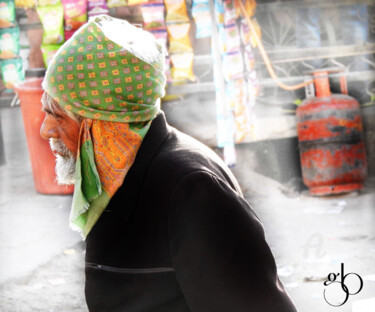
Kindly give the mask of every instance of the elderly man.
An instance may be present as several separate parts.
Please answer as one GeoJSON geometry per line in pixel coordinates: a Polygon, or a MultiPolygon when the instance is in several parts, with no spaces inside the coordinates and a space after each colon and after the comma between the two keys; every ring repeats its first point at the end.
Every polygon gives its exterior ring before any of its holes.
{"type": "Polygon", "coordinates": [[[79,230],[86,241],[86,300],[90,311],[163,311],[179,312],[186,311],[219,312],[262,311],[296,311],[278,278],[274,259],[265,240],[262,224],[243,197],[235,178],[218,157],[207,147],[169,126],[160,107],[159,99],[164,95],[165,77],[163,73],[164,54],[161,47],[150,34],[123,21],[105,16],[99,16],[91,20],[61,47],[47,71],[43,86],[45,90],[42,100],[46,115],[41,131],[42,138],[48,139],[57,158],[56,170],[59,183],[75,184],[70,221],[73,228],[79,230]]]}

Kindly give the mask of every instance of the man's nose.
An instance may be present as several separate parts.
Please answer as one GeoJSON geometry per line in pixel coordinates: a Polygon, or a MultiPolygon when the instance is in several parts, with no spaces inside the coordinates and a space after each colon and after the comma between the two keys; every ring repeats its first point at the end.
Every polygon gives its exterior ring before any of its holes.
{"type": "Polygon", "coordinates": [[[48,116],[46,116],[41,126],[40,130],[40,134],[43,139],[48,140],[51,138],[56,138],[58,137],[58,133],[55,127],[51,123],[48,119],[48,116]]]}

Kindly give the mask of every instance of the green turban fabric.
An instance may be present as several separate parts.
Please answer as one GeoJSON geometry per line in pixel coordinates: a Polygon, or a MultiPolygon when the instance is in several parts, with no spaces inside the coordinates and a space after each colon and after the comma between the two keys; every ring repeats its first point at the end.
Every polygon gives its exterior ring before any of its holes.
{"type": "Polygon", "coordinates": [[[122,184],[127,173],[134,161],[137,152],[150,126],[160,109],[158,99],[163,97],[166,78],[163,72],[164,56],[162,47],[152,36],[122,20],[102,15],[91,19],[76,32],[57,52],[47,70],[43,85],[46,92],[56,100],[63,109],[83,117],[81,126],[77,159],[74,194],[70,219],[71,227],[81,232],[84,240],[108,204],[111,198],[122,184]],[[111,30],[125,38],[130,37],[135,38],[140,31],[143,39],[151,40],[157,56],[150,61],[138,52],[132,40],[115,40],[111,30]]]}

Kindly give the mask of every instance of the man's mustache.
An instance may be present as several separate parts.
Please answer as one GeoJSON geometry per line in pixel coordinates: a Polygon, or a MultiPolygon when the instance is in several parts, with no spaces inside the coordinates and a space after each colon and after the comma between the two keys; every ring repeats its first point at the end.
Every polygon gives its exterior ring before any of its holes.
{"type": "Polygon", "coordinates": [[[73,157],[73,155],[69,149],[66,146],[62,140],[63,139],[51,138],[50,137],[50,141],[49,141],[51,149],[55,156],[68,157],[73,157]]]}

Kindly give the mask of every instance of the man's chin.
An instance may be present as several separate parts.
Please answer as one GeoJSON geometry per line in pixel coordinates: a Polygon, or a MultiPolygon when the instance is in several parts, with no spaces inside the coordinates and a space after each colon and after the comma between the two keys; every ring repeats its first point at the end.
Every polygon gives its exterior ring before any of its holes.
{"type": "Polygon", "coordinates": [[[57,155],[56,159],[56,163],[55,170],[57,178],[56,179],[58,184],[61,185],[74,185],[75,183],[75,179],[76,161],[74,158],[70,157],[62,157],[58,155],[57,155]]]}

